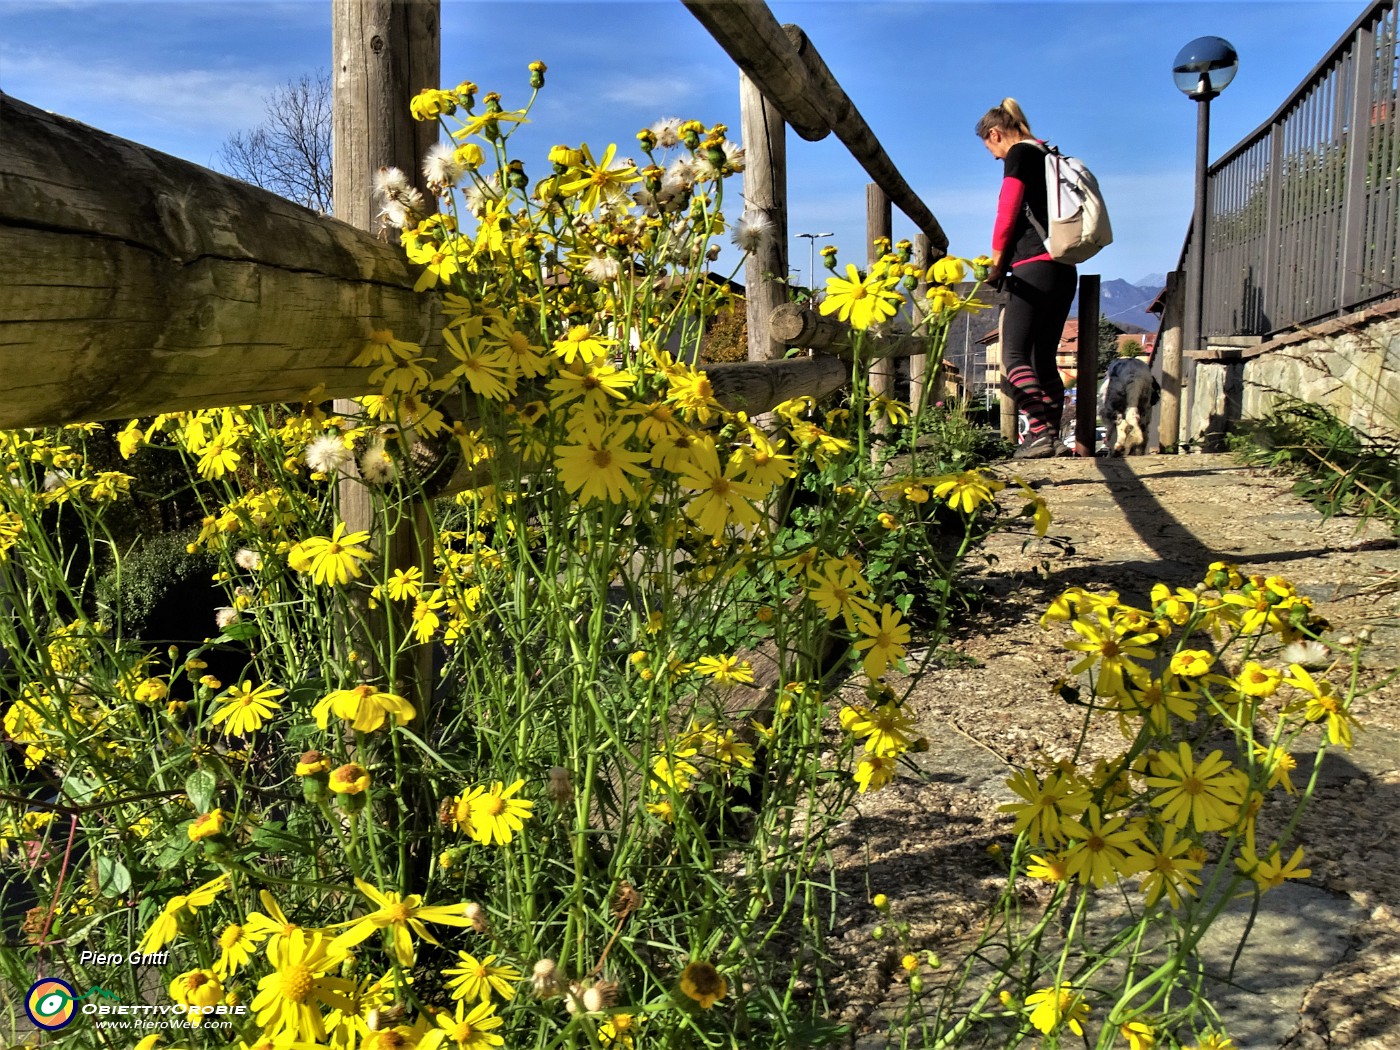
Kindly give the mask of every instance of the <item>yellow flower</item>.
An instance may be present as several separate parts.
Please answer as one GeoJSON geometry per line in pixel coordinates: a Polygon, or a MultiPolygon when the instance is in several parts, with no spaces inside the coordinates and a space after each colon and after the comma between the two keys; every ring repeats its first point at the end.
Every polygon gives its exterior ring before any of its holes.
{"type": "Polygon", "coordinates": [[[914,737],[915,727],[913,720],[892,702],[885,702],[870,710],[861,710],[847,728],[856,736],[865,738],[867,753],[894,756],[908,749],[914,737]]]}
{"type": "Polygon", "coordinates": [[[637,494],[629,477],[645,478],[648,474],[641,464],[648,459],[647,455],[627,449],[625,444],[632,427],[609,427],[595,421],[579,427],[569,435],[573,444],[561,444],[555,448],[555,465],[559,472],[559,477],[568,492],[577,494],[579,501],[585,505],[597,500],[615,503],[635,503],[637,494]]]}
{"type": "Polygon", "coordinates": [[[1083,813],[1090,803],[1090,789],[1069,769],[1057,769],[1041,780],[1031,768],[1018,771],[1005,783],[1026,802],[1002,804],[999,811],[1015,814],[1014,835],[1029,832],[1031,843],[1055,844],[1067,840],[1062,824],[1083,813]]]}
{"type": "Polygon", "coordinates": [[[448,985],[454,999],[466,1001],[479,1000],[483,1003],[490,1002],[493,993],[508,1001],[515,997],[516,992],[512,982],[518,982],[522,976],[519,970],[508,965],[496,965],[497,956],[493,954],[479,960],[468,952],[458,951],[458,966],[442,970],[442,975],[454,978],[448,985]]]}
{"type": "Polygon", "coordinates": [[[1278,844],[1271,847],[1267,856],[1261,859],[1257,856],[1252,842],[1241,848],[1240,856],[1234,861],[1242,873],[1251,877],[1262,892],[1280,886],[1287,879],[1302,879],[1310,877],[1311,869],[1299,867],[1303,859],[1303,847],[1297,847],[1287,862],[1281,862],[1278,844]]]}
{"type": "Polygon", "coordinates": [[[368,542],[369,532],[359,531],[347,534],[345,522],[338,522],[331,537],[311,537],[295,545],[288,554],[288,563],[295,571],[312,574],[314,584],[332,586],[345,583],[361,575],[360,561],[371,560],[375,555],[357,544],[368,542]]]}
{"type": "Polygon", "coordinates": [[[1025,1004],[1033,1008],[1029,1020],[1036,1029],[1047,1035],[1052,1033],[1065,1023],[1075,1035],[1083,1035],[1082,1022],[1088,1019],[1089,1007],[1069,984],[1056,984],[1049,988],[1034,991],[1026,997],[1025,1004]]]}
{"type": "Polygon", "coordinates": [[[341,766],[331,772],[328,786],[332,792],[345,795],[359,795],[369,788],[371,780],[369,772],[361,765],[354,763],[350,763],[341,766]]]}
{"type": "Polygon", "coordinates": [[[883,754],[867,753],[859,760],[853,778],[861,794],[880,790],[892,780],[897,768],[897,756],[893,754],[883,754]]]}
{"type": "Polygon", "coordinates": [[[861,331],[894,316],[901,297],[897,289],[898,274],[891,276],[874,270],[863,279],[853,263],[846,266],[847,278],[832,276],[827,279],[826,294],[819,308],[822,315],[837,314],[838,320],[861,331]]]}
{"type": "Polygon", "coordinates": [[[468,1010],[465,1002],[459,1002],[452,1013],[442,1009],[434,1018],[437,1028],[429,1031],[417,1045],[417,1050],[485,1050],[505,1044],[504,1039],[492,1031],[504,1023],[503,1019],[496,1015],[494,1005],[484,1000],[468,1010]]]}
{"type": "Polygon", "coordinates": [[[1150,908],[1165,894],[1173,908],[1180,908],[1182,893],[1194,896],[1201,881],[1196,873],[1202,868],[1203,862],[1192,855],[1192,842],[1189,838],[1177,839],[1178,829],[1168,825],[1163,831],[1163,839],[1160,846],[1144,833],[1142,838],[1147,850],[1147,865],[1143,872],[1139,888],[1146,893],[1145,905],[1150,908]]]}
{"type": "Polygon", "coordinates": [[[245,681],[231,688],[215,701],[220,705],[211,716],[211,724],[218,725],[224,722],[224,733],[236,736],[244,736],[259,730],[280,706],[273,698],[285,695],[285,690],[263,683],[254,688],[251,682],[245,681]]]}
{"type": "Polygon", "coordinates": [[[1096,690],[1100,695],[1113,696],[1123,694],[1125,677],[1140,685],[1148,679],[1147,671],[1135,661],[1152,659],[1155,654],[1150,647],[1158,638],[1154,633],[1138,633],[1125,621],[1113,619],[1102,611],[1096,611],[1091,614],[1079,613],[1069,623],[1083,640],[1064,642],[1065,648],[1085,654],[1069,668],[1072,674],[1080,674],[1097,663],[1100,667],[1096,690]]]}
{"type": "Polygon", "coordinates": [[[900,615],[890,604],[884,604],[878,613],[861,609],[858,620],[858,627],[863,637],[854,642],[853,647],[858,651],[865,651],[863,670],[872,681],[883,676],[890,664],[904,657],[906,653],[905,644],[911,640],[911,628],[901,621],[900,615]]]}
{"type": "Polygon", "coordinates": [[[180,918],[212,903],[218,895],[230,885],[230,875],[224,873],[202,885],[188,895],[177,895],[169,899],[137,945],[141,953],[154,953],[178,936],[180,918]]]}
{"type": "Polygon", "coordinates": [[[1140,1021],[1132,1021],[1119,1026],[1119,1034],[1129,1042],[1129,1050],[1154,1050],[1157,1046],[1157,1039],[1152,1027],[1140,1021]]]}
{"type": "Polygon", "coordinates": [[[217,941],[222,952],[212,968],[222,979],[226,979],[250,961],[255,947],[267,936],[266,932],[259,933],[236,923],[230,923],[221,932],[217,941]]]}
{"type": "Polygon", "coordinates": [[[362,879],[355,878],[356,887],[376,906],[375,910],[349,923],[349,929],[335,937],[328,947],[329,953],[342,955],[380,930],[388,931],[393,955],[402,966],[411,966],[414,960],[413,936],[435,945],[441,944],[427,929],[425,921],[462,927],[471,925],[471,920],[464,914],[465,904],[446,906],[424,906],[420,895],[402,896],[393,891],[382,891],[362,879]]]}
{"type": "Polygon", "coordinates": [[[376,687],[364,683],[352,688],[332,691],[313,707],[312,714],[321,730],[327,728],[329,715],[333,713],[359,732],[373,732],[381,728],[390,714],[401,724],[413,720],[416,713],[411,704],[401,696],[381,691],[376,687]]]}
{"type": "Polygon", "coordinates": [[[925,479],[925,483],[932,489],[933,495],[943,499],[955,510],[971,515],[981,505],[992,500],[995,493],[1006,487],[1005,483],[974,470],[970,470],[956,474],[925,479]]]}
{"type": "Polygon", "coordinates": [[[642,177],[634,165],[620,161],[613,163],[618,146],[614,143],[607,147],[600,161],[595,164],[587,144],[580,147],[584,158],[567,180],[559,183],[559,192],[567,196],[579,195],[578,208],[584,212],[592,211],[601,204],[621,199],[626,202],[624,186],[640,181],[642,177]]]}
{"type": "Polygon", "coordinates": [[[1029,877],[1048,882],[1066,882],[1069,876],[1068,868],[1062,857],[1055,853],[1047,853],[1043,855],[1032,855],[1027,865],[1026,873],[1029,877]]]}
{"type": "Polygon", "coordinates": [[[532,816],[533,801],[513,797],[524,785],[524,779],[519,779],[507,787],[501,781],[493,782],[489,788],[478,788],[467,797],[472,838],[484,845],[509,843],[515,833],[523,830],[523,822],[532,816]]]}
{"type": "Polygon", "coordinates": [[[264,1033],[275,1038],[285,1033],[290,1041],[325,1041],[327,1036],[322,1010],[324,1005],[343,1011],[354,1010],[349,994],[354,988],[349,981],[328,975],[341,967],[345,957],[343,953],[331,950],[321,933],[297,929],[281,940],[268,943],[267,957],[274,970],[260,980],[251,1006],[264,1033]]]}
{"type": "Polygon", "coordinates": [[[928,273],[928,279],[932,282],[943,285],[955,285],[963,281],[966,273],[966,261],[960,258],[951,256],[944,256],[933,263],[928,273]]]}
{"type": "MultiPolygon", "coordinates": [[[[219,978],[213,971],[205,969],[195,969],[183,973],[174,978],[167,988],[171,999],[186,1006],[203,1008],[216,1006],[223,1001],[224,991],[219,978]]],[[[201,1011],[191,1009],[186,1016],[191,1024],[198,1026],[202,1023],[206,1015],[201,1011]]]]}
{"type": "Polygon", "coordinates": [[[1329,742],[1350,748],[1352,744],[1352,725],[1354,720],[1347,709],[1345,699],[1335,693],[1332,683],[1325,680],[1315,680],[1301,665],[1291,664],[1290,675],[1282,680],[1310,695],[1304,706],[1304,717],[1309,721],[1326,720],[1329,742]]]}
{"type": "Polygon", "coordinates": [[[1154,764],[1161,773],[1145,778],[1148,788],[1162,788],[1162,792],[1152,799],[1152,805],[1161,809],[1163,819],[1184,830],[1189,825],[1202,832],[1223,830],[1236,822],[1244,796],[1245,777],[1227,761],[1218,749],[1197,764],[1189,744],[1181,740],[1176,755],[1166,752],[1157,752],[1154,764]]]}
{"type": "Polygon", "coordinates": [[[727,686],[743,683],[753,684],[754,680],[752,669],[748,662],[726,655],[714,657],[703,657],[695,662],[694,668],[697,673],[703,676],[713,678],[718,684],[727,686]]]}
{"type": "Polygon", "coordinates": [[[1137,844],[1138,831],[1128,825],[1125,817],[1117,817],[1104,821],[1097,806],[1090,806],[1085,820],[1066,820],[1063,832],[1073,843],[1063,855],[1070,875],[1079,879],[1082,884],[1100,887],[1141,871],[1146,859],[1137,844]]]}
{"type": "Polygon", "coordinates": [[[219,835],[223,832],[226,817],[222,809],[216,808],[210,812],[196,816],[187,829],[188,838],[192,841],[199,841],[219,835]]]}
{"type": "Polygon", "coordinates": [[[699,1004],[702,1009],[708,1009],[727,994],[727,981],[710,962],[699,961],[688,964],[681,973],[680,988],[685,995],[699,1004]]]}
{"type": "Polygon", "coordinates": [[[1198,678],[1208,673],[1214,662],[1214,655],[1204,650],[1183,650],[1174,654],[1170,663],[1170,669],[1171,673],[1190,678],[1198,678]]]}
{"type": "Polygon", "coordinates": [[[587,325],[574,325],[563,338],[553,341],[552,351],[570,365],[577,359],[586,364],[606,356],[609,348],[616,340],[606,340],[593,336],[587,325]]]}
{"type": "Polygon", "coordinates": [[[708,535],[719,538],[730,523],[748,529],[763,520],[751,500],[763,499],[764,491],[757,485],[737,479],[738,470],[733,462],[722,469],[714,442],[708,438],[691,444],[691,458],[680,472],[682,486],[699,494],[685,504],[685,513],[708,535]]]}
{"type": "Polygon", "coordinates": [[[810,578],[807,597],[822,610],[828,620],[834,620],[839,614],[848,630],[856,630],[856,616],[871,609],[871,604],[862,597],[871,593],[871,588],[858,569],[844,561],[832,560],[823,564],[821,570],[810,578]]]}

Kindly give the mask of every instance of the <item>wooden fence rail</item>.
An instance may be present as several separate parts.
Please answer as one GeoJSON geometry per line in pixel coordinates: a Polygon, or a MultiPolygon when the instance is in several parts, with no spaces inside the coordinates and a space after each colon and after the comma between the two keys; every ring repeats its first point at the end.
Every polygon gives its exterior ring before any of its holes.
{"type": "Polygon", "coordinates": [[[436,345],[441,324],[432,300],[411,291],[415,278],[401,248],[253,186],[0,95],[4,148],[0,153],[0,375],[0,427],[33,426],[235,404],[301,400],[320,384],[328,396],[365,392],[367,371],[350,366],[372,327],[392,327],[401,337],[436,345]]]}

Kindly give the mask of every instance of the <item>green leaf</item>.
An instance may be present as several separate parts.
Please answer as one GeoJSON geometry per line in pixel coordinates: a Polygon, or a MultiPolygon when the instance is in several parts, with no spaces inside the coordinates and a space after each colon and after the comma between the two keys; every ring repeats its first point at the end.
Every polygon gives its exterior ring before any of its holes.
{"type": "Polygon", "coordinates": [[[119,861],[109,856],[99,855],[96,862],[96,869],[99,893],[107,897],[118,897],[124,895],[131,889],[132,881],[130,871],[119,861]]]}
{"type": "Polygon", "coordinates": [[[172,868],[181,863],[186,854],[193,845],[187,834],[188,822],[184,822],[176,829],[166,841],[155,860],[155,864],[158,869],[167,870],[172,868]]]}
{"type": "Polygon", "coordinates": [[[206,770],[196,770],[186,779],[184,787],[187,795],[197,811],[202,814],[211,810],[217,785],[217,781],[213,773],[206,770]]]}
{"type": "Polygon", "coordinates": [[[255,638],[260,634],[260,630],[256,622],[249,620],[241,620],[231,624],[223,630],[221,637],[217,641],[247,641],[255,638]]]}

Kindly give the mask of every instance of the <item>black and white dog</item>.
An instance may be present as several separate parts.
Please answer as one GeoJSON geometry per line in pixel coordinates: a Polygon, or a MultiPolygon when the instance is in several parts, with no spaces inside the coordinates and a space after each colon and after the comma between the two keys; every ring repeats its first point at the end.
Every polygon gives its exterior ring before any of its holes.
{"type": "Polygon", "coordinates": [[[1136,358],[1119,358],[1110,363],[1099,392],[1099,415],[1106,428],[1105,446],[1112,456],[1145,452],[1146,444],[1145,429],[1150,418],[1151,409],[1160,399],[1160,387],[1146,362],[1136,358]]]}

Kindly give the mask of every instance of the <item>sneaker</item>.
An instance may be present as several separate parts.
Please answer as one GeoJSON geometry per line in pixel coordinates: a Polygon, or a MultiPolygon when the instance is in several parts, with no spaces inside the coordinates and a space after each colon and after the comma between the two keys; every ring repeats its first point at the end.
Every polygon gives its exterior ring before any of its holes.
{"type": "Polygon", "coordinates": [[[1037,435],[1031,436],[1013,452],[1012,459],[1032,459],[1049,458],[1056,454],[1057,439],[1047,430],[1037,435]]]}
{"type": "Polygon", "coordinates": [[[1075,457],[1077,453],[1074,447],[1065,443],[1057,437],[1054,442],[1054,457],[1075,457]]]}

